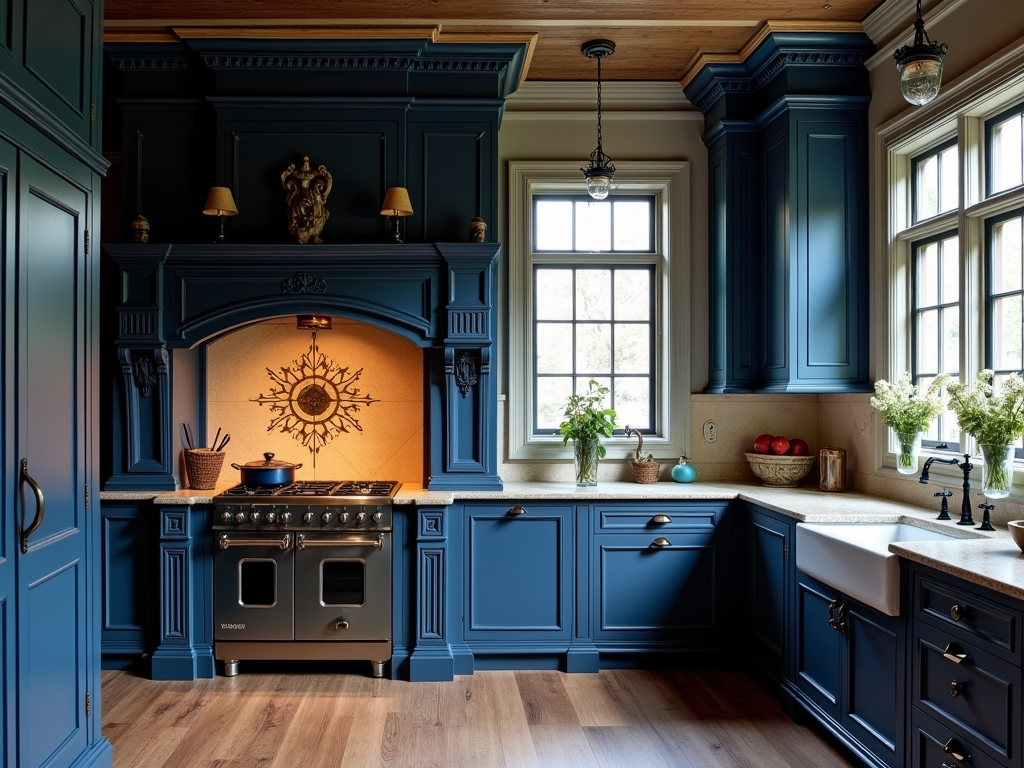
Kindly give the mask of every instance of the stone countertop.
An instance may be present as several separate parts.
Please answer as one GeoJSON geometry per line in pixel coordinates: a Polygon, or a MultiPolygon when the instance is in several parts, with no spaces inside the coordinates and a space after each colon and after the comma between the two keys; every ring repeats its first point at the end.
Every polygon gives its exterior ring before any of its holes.
{"type": "MultiPolygon", "coordinates": [[[[652,484],[602,481],[598,486],[584,490],[565,482],[508,482],[501,491],[431,491],[404,484],[393,501],[396,506],[445,506],[455,501],[480,500],[562,500],[579,502],[622,500],[718,500],[738,498],[802,521],[815,522],[905,522],[964,538],[962,542],[941,541],[892,543],[888,546],[890,551],[904,558],[1020,599],[1024,599],[1024,557],[1004,527],[990,533],[956,525],[959,514],[951,510],[952,521],[937,521],[937,509],[930,509],[854,492],[828,493],[812,488],[773,488],[744,483],[702,482],[687,484],[660,482],[652,484]]],[[[209,504],[216,495],[232,486],[226,485],[210,491],[184,490],[171,492],[105,491],[100,494],[101,501],[127,501],[150,500],[157,506],[209,504]]]]}

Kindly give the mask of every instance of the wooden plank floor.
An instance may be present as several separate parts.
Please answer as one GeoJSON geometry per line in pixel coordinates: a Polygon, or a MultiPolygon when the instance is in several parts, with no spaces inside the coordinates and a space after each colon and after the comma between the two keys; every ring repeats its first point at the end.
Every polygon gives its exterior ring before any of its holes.
{"type": "Polygon", "coordinates": [[[742,672],[714,670],[607,670],[594,674],[569,674],[553,671],[483,671],[440,684],[377,680],[364,675],[248,664],[237,677],[187,682],[156,682],[130,672],[103,672],[102,731],[113,745],[114,768],[367,768],[374,766],[409,768],[514,768],[735,767],[847,767],[852,765],[810,730],[784,716],[777,701],[742,672]]]}

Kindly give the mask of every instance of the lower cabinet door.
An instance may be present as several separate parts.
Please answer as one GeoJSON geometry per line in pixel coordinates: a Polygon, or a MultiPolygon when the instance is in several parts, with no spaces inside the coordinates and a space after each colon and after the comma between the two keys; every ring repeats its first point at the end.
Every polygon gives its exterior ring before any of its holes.
{"type": "Polygon", "coordinates": [[[829,623],[836,618],[836,610],[841,602],[839,592],[797,571],[796,610],[796,635],[797,643],[795,665],[797,686],[822,712],[838,722],[840,714],[841,692],[841,667],[840,650],[842,634],[829,623]]]}
{"type": "Polygon", "coordinates": [[[467,640],[495,640],[524,642],[569,641],[571,632],[573,511],[571,506],[539,503],[466,505],[466,553],[464,634],[467,640]]]}
{"type": "Polygon", "coordinates": [[[595,641],[619,640],[623,641],[674,640],[685,646],[700,646],[715,642],[723,623],[723,614],[725,550],[715,542],[715,533],[690,533],[666,532],[663,536],[655,533],[595,535],[594,565],[598,587],[595,597],[593,634],[595,641]]]}

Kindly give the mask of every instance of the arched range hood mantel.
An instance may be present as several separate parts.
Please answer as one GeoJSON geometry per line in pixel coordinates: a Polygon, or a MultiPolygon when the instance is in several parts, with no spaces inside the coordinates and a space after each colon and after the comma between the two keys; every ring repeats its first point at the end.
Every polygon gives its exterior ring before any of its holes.
{"type": "Polygon", "coordinates": [[[103,247],[119,269],[118,330],[115,346],[120,368],[114,388],[113,427],[113,474],[105,484],[105,490],[174,490],[175,449],[170,386],[174,349],[190,348],[239,326],[279,316],[316,313],[360,320],[399,334],[425,350],[425,429],[430,489],[501,490],[502,484],[496,472],[496,396],[490,370],[496,335],[496,272],[501,246],[494,244],[437,243],[330,246],[113,244],[103,247]]]}

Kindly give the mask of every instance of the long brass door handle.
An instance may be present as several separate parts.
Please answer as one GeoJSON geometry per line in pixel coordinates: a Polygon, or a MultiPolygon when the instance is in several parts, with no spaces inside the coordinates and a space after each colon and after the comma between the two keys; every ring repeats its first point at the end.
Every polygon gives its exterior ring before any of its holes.
{"type": "MultiPolygon", "coordinates": [[[[22,530],[21,537],[21,550],[23,554],[28,552],[28,543],[30,535],[36,531],[42,523],[45,515],[45,502],[43,493],[41,487],[28,472],[28,459],[21,459],[21,483],[28,483],[36,499],[36,514],[34,519],[30,525],[22,530]]],[[[22,518],[24,523],[24,507],[22,518]]]]}

